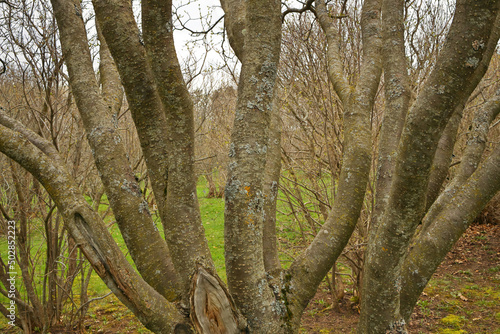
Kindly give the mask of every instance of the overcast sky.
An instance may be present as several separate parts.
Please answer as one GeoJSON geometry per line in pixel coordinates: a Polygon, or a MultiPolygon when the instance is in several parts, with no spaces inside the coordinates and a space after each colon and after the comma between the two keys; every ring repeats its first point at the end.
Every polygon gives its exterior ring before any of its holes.
{"type": "MultiPolygon", "coordinates": [[[[190,68],[195,69],[200,69],[202,62],[204,71],[212,71],[223,63],[221,54],[223,50],[225,54],[230,55],[231,53],[227,40],[223,48],[222,44],[224,40],[222,35],[224,26],[223,20],[220,20],[209,34],[193,34],[192,31],[197,32],[201,32],[209,30],[224,14],[218,0],[197,0],[193,1],[185,0],[180,1],[174,1],[174,10],[177,14],[177,17],[174,13],[174,24],[176,28],[174,32],[174,38],[179,60],[182,63],[189,63],[190,68]],[[197,62],[197,66],[193,65],[197,62]]],[[[219,80],[231,80],[222,73],[213,74],[219,80]]],[[[193,83],[194,86],[201,86],[205,84],[199,76],[193,83]]]]}

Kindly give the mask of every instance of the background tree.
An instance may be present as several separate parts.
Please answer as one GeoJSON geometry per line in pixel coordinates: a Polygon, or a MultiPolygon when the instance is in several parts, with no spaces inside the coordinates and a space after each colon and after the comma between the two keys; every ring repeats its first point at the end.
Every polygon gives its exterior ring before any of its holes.
{"type": "Polygon", "coordinates": [[[229,149],[230,136],[230,132],[234,119],[234,115],[236,104],[236,89],[229,84],[222,84],[218,89],[210,85],[205,91],[198,91],[192,94],[195,101],[196,150],[197,172],[205,177],[209,186],[207,197],[223,197],[227,178],[227,172],[228,160],[227,153],[229,149]]]}

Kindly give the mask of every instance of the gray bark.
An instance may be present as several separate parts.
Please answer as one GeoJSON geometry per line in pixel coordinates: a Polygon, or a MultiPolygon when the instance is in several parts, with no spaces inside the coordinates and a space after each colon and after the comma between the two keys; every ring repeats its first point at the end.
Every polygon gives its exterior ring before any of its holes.
{"type": "Polygon", "coordinates": [[[158,93],[165,115],[165,120],[167,135],[165,139],[168,150],[168,165],[163,167],[168,169],[167,180],[167,190],[162,219],[165,229],[166,237],[176,268],[179,272],[182,280],[184,292],[189,292],[192,277],[198,265],[202,265],[215,272],[215,267],[212,260],[201,221],[196,189],[196,176],[194,170],[194,125],[193,104],[182,75],[173,40],[172,15],[172,1],[145,0],[142,4],[142,21],[144,41],[158,93]]]}
{"type": "MultiPolygon", "coordinates": [[[[130,265],[115,242],[97,213],[89,206],[68,172],[64,165],[60,165],[35,147],[25,136],[1,125],[0,130],[0,148],[2,152],[25,168],[42,184],[56,204],[64,219],[65,225],[71,235],[76,241],[96,272],[111,290],[140,320],[146,327],[155,332],[162,333],[173,333],[178,328],[188,328],[183,317],[174,305],[170,303],[141,278],[130,265]]],[[[38,141],[45,141],[41,137],[38,141]]]]}
{"type": "Polygon", "coordinates": [[[498,6],[497,1],[458,1],[455,16],[445,43],[434,69],[416,100],[407,118],[398,151],[398,157],[388,203],[376,234],[371,240],[366,259],[363,286],[362,311],[358,333],[378,333],[397,328],[405,327],[399,312],[399,292],[401,288],[401,263],[405,256],[406,250],[417,225],[423,217],[425,205],[425,198],[430,170],[437,144],[452,112],[460,102],[465,100],[473,91],[468,83],[485,53],[486,46],[497,14],[498,6]]]}
{"type": "Polygon", "coordinates": [[[456,124],[449,121],[453,111],[463,105],[483,75],[498,39],[494,23],[499,8],[496,0],[458,1],[456,15],[440,57],[403,125],[409,105],[403,37],[403,1],[385,1],[382,18],[385,22],[382,47],[381,30],[381,1],[364,0],[362,16],[363,60],[357,87],[350,86],[342,68],[338,32],[324,1],[316,0],[315,13],[327,39],[328,76],[343,105],[345,130],[343,159],[336,199],[326,221],[308,249],[293,262],[289,270],[281,271],[277,252],[275,219],[277,182],[280,167],[279,120],[273,106],[280,48],[281,18],[279,1],[222,1],[229,40],[242,65],[237,108],[230,148],[229,180],[226,188],[225,237],[228,288],[217,278],[204,234],[197,201],[193,162],[193,106],[181,73],[173,43],[170,1],[148,0],[142,3],[144,45],[141,40],[130,2],[117,0],[94,0],[97,20],[103,34],[101,89],[93,74],[79,2],[74,0],[53,0],[71,84],[106,191],[130,251],[144,279],[130,267],[97,214],[87,204],[54,147],[0,112],[0,150],[31,172],[46,188],[63,215],[66,226],[97,272],[116,295],[149,329],[161,333],[200,331],[207,332],[248,330],[253,333],[298,333],[302,313],[347,243],[358,221],[368,182],[372,155],[371,115],[383,65],[385,69],[386,107],[380,144],[375,216],[367,257],[359,333],[405,332],[405,324],[420,293],[436,267],[476,214],[499,189],[500,155],[499,148],[477,169],[484,147],[484,132],[498,108],[494,103],[476,124],[453,195],[443,195],[436,201],[412,250],[407,254],[409,242],[426,209],[426,198],[434,197],[447,164],[435,160],[438,140],[453,139],[444,128],[456,124]],[[155,231],[117,133],[113,118],[121,104],[120,81],[122,82],[138,133],[165,231],[168,247],[155,231]],[[441,168],[438,177],[431,176],[432,164],[441,168]],[[181,297],[181,302],[175,305],[168,301],[181,297]],[[176,289],[175,277],[180,279],[180,289],[176,289]],[[170,253],[175,271],[169,263],[170,253]],[[112,62],[117,64],[118,77],[112,62]]]}
{"type": "Polygon", "coordinates": [[[458,130],[462,119],[464,105],[462,104],[457,107],[449,121],[438,143],[436,151],[430,173],[428,187],[426,197],[426,211],[429,209],[439,195],[444,182],[448,174],[450,165],[451,165],[453,152],[458,130]]]}
{"type": "Polygon", "coordinates": [[[463,183],[456,190],[455,195],[438,214],[427,228],[420,233],[419,237],[413,245],[404,262],[401,275],[403,286],[401,293],[401,315],[407,322],[419,297],[432,275],[456,242],[486,205],[500,189],[500,144],[495,149],[483,164],[463,183]]]}
{"type": "Polygon", "coordinates": [[[423,225],[421,233],[423,233],[431,224],[435,223],[436,218],[455,195],[464,182],[469,178],[478,167],[486,147],[486,141],[490,124],[500,112],[500,92],[497,92],[496,96],[486,103],[481,108],[476,111],[472,124],[472,129],[468,136],[466,149],[463,153],[460,165],[456,175],[429,209],[423,220],[423,225]]]}
{"type": "MultiPolygon", "coordinates": [[[[448,170],[452,157],[453,149],[456,139],[456,133],[462,118],[462,114],[466,101],[462,101],[456,108],[446,127],[438,144],[430,175],[426,201],[426,211],[431,207],[440,194],[440,190],[448,172],[448,170]]],[[[468,83],[467,91],[473,91],[481,79],[483,74],[490,64],[491,55],[496,51],[497,42],[500,37],[500,15],[498,15],[492,28],[489,40],[486,45],[485,55],[476,68],[474,73],[468,83]]],[[[476,93],[469,97],[469,101],[475,98],[476,93]]]]}
{"type": "Polygon", "coordinates": [[[363,62],[359,82],[355,88],[348,87],[341,68],[337,62],[338,56],[338,37],[334,36],[335,32],[330,18],[326,12],[325,4],[321,1],[316,1],[316,7],[317,17],[327,37],[328,44],[328,52],[327,56],[329,61],[328,73],[329,77],[344,105],[344,148],[342,169],[340,174],[336,199],[328,218],[309,247],[293,263],[287,273],[286,285],[284,290],[289,309],[291,326],[298,329],[302,313],[310,300],[314,295],[319,284],[331,268],[347,243],[355,227],[361,210],[368,179],[371,162],[371,126],[370,121],[374,100],[379,84],[382,68],[380,53],[381,44],[380,33],[380,1],[364,1],[362,17],[363,47],[364,58],[370,61],[363,62]]]}
{"type": "Polygon", "coordinates": [[[264,180],[264,216],[263,239],[264,264],[266,272],[271,273],[273,276],[281,270],[281,266],[278,254],[278,244],[276,234],[276,210],[278,195],[279,182],[281,167],[281,120],[279,114],[279,108],[276,96],[275,95],[271,115],[269,133],[264,180]]]}
{"type": "Polygon", "coordinates": [[[410,91],[406,57],[405,53],[404,28],[404,2],[397,0],[383,0],[382,12],[383,20],[382,29],[383,45],[382,52],[383,56],[385,107],[378,145],[378,155],[375,194],[375,203],[372,221],[370,227],[370,234],[375,234],[381,217],[389,199],[389,192],[393,177],[395,163],[397,158],[396,153],[406,117],[410,100],[410,91]]]}
{"type": "Polygon", "coordinates": [[[229,289],[236,303],[247,320],[250,330],[255,333],[279,333],[283,306],[277,302],[267,280],[263,254],[264,190],[263,180],[269,141],[269,127],[280,48],[281,28],[280,1],[254,1],[245,3],[246,7],[244,22],[244,41],[240,58],[242,66],[238,92],[238,100],[229,153],[230,160],[228,180],[225,191],[225,255],[229,289]]]}
{"type": "MultiPolygon", "coordinates": [[[[177,299],[176,285],[176,273],[170,260],[168,250],[153,222],[147,204],[142,197],[140,187],[135,179],[122,142],[112,118],[112,114],[118,111],[112,109],[113,104],[108,107],[99,91],[99,87],[96,81],[87,41],[85,28],[78,1],[53,0],[54,13],[61,31],[60,36],[63,52],[68,67],[70,82],[77,106],[80,112],[94,158],[119,227],[132,257],[140,273],[153,287],[170,300],[177,299]]],[[[117,106],[116,100],[122,100],[122,94],[118,82],[110,83],[103,80],[103,88],[109,101],[117,106]],[[109,84],[113,85],[114,92],[110,92],[109,84]]],[[[112,66],[108,66],[107,71],[103,75],[114,75],[112,66]]]]}

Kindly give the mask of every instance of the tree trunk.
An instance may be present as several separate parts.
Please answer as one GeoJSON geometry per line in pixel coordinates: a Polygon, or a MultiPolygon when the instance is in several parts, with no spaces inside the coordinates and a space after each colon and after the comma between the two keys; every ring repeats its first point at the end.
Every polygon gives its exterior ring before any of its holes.
{"type": "Polygon", "coordinates": [[[401,282],[401,267],[410,239],[423,216],[430,169],[435,153],[437,144],[448,120],[458,104],[466,100],[474,88],[468,84],[481,60],[485,55],[486,45],[497,14],[497,1],[485,1],[477,2],[458,1],[456,13],[448,34],[447,40],[439,56],[435,67],[408,115],[398,151],[398,157],[388,203],[376,234],[369,240],[369,247],[365,264],[362,305],[362,311],[358,333],[378,333],[399,328],[404,331],[405,325],[399,311],[401,282]],[[480,16],[482,24],[470,25],[470,21],[480,16]],[[384,305],[382,311],[380,305],[384,305]]]}
{"type": "MultiPolygon", "coordinates": [[[[174,305],[169,302],[149,285],[139,276],[128,262],[97,213],[89,206],[66,170],[65,166],[58,164],[40,151],[23,135],[7,128],[2,125],[0,129],[0,145],[3,153],[19,163],[40,181],[56,204],[64,219],[65,226],[78,244],[96,272],[118,299],[128,307],[148,329],[158,333],[173,333],[178,330],[189,327],[185,319],[174,305]]],[[[46,143],[44,139],[39,137],[39,141],[46,143]]]]}
{"type": "Polygon", "coordinates": [[[283,307],[276,300],[267,280],[264,262],[263,247],[264,201],[264,173],[269,142],[269,129],[280,49],[281,28],[280,1],[247,1],[245,11],[244,44],[241,56],[242,66],[238,92],[238,100],[229,153],[230,160],[228,180],[225,191],[225,255],[229,290],[242,313],[246,317],[250,330],[255,333],[279,333],[283,307]]]}
{"type": "Polygon", "coordinates": [[[276,211],[280,173],[281,169],[281,120],[279,114],[279,109],[277,103],[277,97],[275,94],[271,114],[265,172],[264,179],[264,216],[263,239],[264,264],[266,272],[276,275],[281,269],[278,253],[278,244],[276,234],[276,211]]]}
{"type": "Polygon", "coordinates": [[[294,330],[298,330],[302,313],[310,300],[314,295],[321,281],[332,267],[347,243],[357,223],[361,210],[368,180],[371,162],[371,114],[380,79],[382,67],[380,55],[380,1],[364,1],[362,17],[363,40],[364,46],[363,51],[366,58],[371,60],[363,63],[359,83],[352,92],[339,68],[335,67],[333,62],[338,58],[338,47],[336,33],[323,1],[316,1],[318,19],[326,35],[328,43],[329,77],[344,105],[344,147],[342,169],[339,177],[338,188],[333,207],[327,220],[317,234],[313,242],[292,264],[287,273],[288,279],[285,283],[285,292],[290,314],[290,322],[294,330]]]}
{"type": "MultiPolygon", "coordinates": [[[[128,249],[139,271],[146,281],[150,284],[169,300],[176,300],[178,293],[176,289],[176,273],[169,258],[168,248],[154,225],[148,206],[144,200],[139,186],[135,178],[126,153],[112,117],[117,111],[110,108],[120,105],[115,103],[107,106],[99,91],[93,70],[92,60],[90,56],[84,23],[82,18],[80,5],[78,1],[64,0],[53,0],[54,13],[61,31],[61,40],[63,52],[66,58],[72,90],[87,133],[87,138],[91,148],[115,217],[128,249]]],[[[105,79],[117,80],[115,73],[107,77],[108,72],[104,72],[103,88],[104,92],[109,92],[108,86],[117,86],[117,81],[109,82],[105,79]]],[[[122,92],[114,87],[115,96],[106,95],[108,100],[122,100],[122,92]]],[[[113,69],[110,64],[107,69],[110,73],[113,69]]]]}

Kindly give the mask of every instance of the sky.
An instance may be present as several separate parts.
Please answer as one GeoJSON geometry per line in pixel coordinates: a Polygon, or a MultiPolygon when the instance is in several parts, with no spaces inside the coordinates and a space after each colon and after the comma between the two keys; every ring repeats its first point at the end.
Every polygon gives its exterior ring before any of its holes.
{"type": "MultiPolygon", "coordinates": [[[[173,4],[174,18],[174,37],[177,53],[187,81],[191,88],[198,88],[207,86],[207,80],[211,80],[210,85],[217,85],[216,81],[236,84],[239,70],[239,64],[224,36],[223,12],[219,0],[174,0],[173,4]],[[192,33],[206,31],[214,25],[210,33],[192,33]],[[191,80],[192,76],[197,78],[191,80]]],[[[98,43],[96,39],[95,24],[91,0],[85,0],[81,2],[83,9],[84,17],[87,23],[89,42],[92,47],[92,53],[95,60],[95,69],[98,69],[98,43]]],[[[141,0],[132,0],[138,24],[140,25],[140,6],[141,0]]],[[[298,0],[287,0],[292,3],[298,0]]],[[[2,59],[6,58],[2,51],[2,59]]]]}
{"type": "MultiPolygon", "coordinates": [[[[179,0],[173,2],[174,40],[178,58],[184,73],[185,78],[190,88],[195,89],[206,86],[209,74],[212,76],[211,81],[227,82],[232,80],[225,70],[217,70],[224,64],[222,55],[234,56],[226,40],[224,45],[223,32],[224,34],[223,11],[218,0],[179,0]],[[207,30],[218,21],[219,21],[209,33],[201,33],[207,30]],[[194,75],[196,79],[191,79],[194,75]]],[[[96,40],[95,23],[93,17],[92,5],[90,0],[83,0],[82,5],[87,23],[88,34],[91,45],[99,45],[96,40]]],[[[132,0],[137,23],[140,27],[141,21],[140,6],[141,0],[132,0]]],[[[94,65],[96,72],[98,69],[98,49],[94,48],[93,54],[95,61],[94,65]]],[[[236,58],[227,59],[237,71],[236,58]]],[[[211,83],[217,87],[217,83],[211,83]]]]}
{"type": "MultiPolygon", "coordinates": [[[[224,64],[223,57],[225,55],[233,59],[225,58],[233,67],[236,61],[228,44],[223,38],[224,26],[223,19],[220,21],[224,14],[222,9],[218,0],[182,0],[180,1],[174,1],[174,22],[174,39],[179,61],[183,64],[185,69],[189,66],[190,70],[185,70],[185,76],[188,81],[191,76],[198,74],[202,70],[206,74],[204,79],[200,74],[189,84],[200,89],[207,84],[206,82],[208,73],[212,74],[212,80],[233,81],[227,70],[216,70],[224,64]],[[213,26],[215,27],[207,34],[202,33],[198,34],[192,32],[203,32],[208,30],[213,26]],[[200,68],[203,63],[203,69],[200,68]]],[[[238,66],[236,66],[236,73],[238,70],[238,66]]]]}

